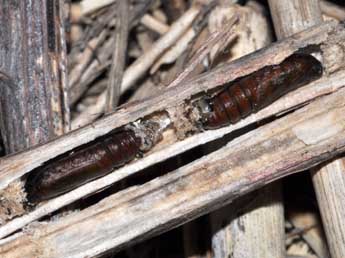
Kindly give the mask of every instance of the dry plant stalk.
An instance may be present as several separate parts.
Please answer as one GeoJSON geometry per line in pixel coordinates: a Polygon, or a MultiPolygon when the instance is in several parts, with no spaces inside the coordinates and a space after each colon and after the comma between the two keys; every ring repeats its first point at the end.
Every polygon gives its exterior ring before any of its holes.
{"type": "MultiPolygon", "coordinates": [[[[296,0],[289,1],[288,3],[280,0],[274,1],[268,1],[271,12],[274,27],[278,40],[292,35],[310,27],[318,24],[321,20],[321,13],[318,4],[318,0],[302,1],[296,0]]],[[[282,247],[281,252],[278,257],[283,257],[285,253],[285,249],[284,247],[285,243],[284,220],[284,213],[282,189],[280,184],[280,188],[275,191],[276,194],[275,207],[279,207],[281,208],[276,208],[276,212],[271,214],[275,217],[280,216],[280,225],[277,225],[277,236],[276,236],[279,240],[282,247]]],[[[270,201],[271,198],[268,193],[267,197],[270,201]]],[[[269,235],[265,236],[269,239],[269,235]]],[[[269,212],[267,215],[270,216],[269,212]]]]}
{"type": "Polygon", "coordinates": [[[92,0],[84,0],[80,2],[81,9],[80,14],[83,16],[93,12],[97,10],[107,6],[115,2],[117,0],[100,0],[96,1],[92,0]]]}
{"type": "Polygon", "coordinates": [[[312,250],[316,253],[318,257],[330,257],[325,237],[322,230],[322,224],[321,224],[317,214],[313,213],[310,211],[303,209],[299,210],[295,210],[288,212],[288,217],[294,227],[302,231],[301,234],[303,238],[308,244],[312,250]]]}
{"type": "Polygon", "coordinates": [[[345,151],[345,123],[342,115],[345,111],[345,88],[335,93],[321,98],[293,113],[241,136],[230,142],[224,147],[217,151],[161,177],[139,186],[132,187],[104,199],[95,205],[76,213],[70,214],[53,221],[37,224],[28,231],[22,232],[1,241],[0,252],[2,257],[36,257],[38,254],[45,257],[82,257],[99,255],[111,249],[116,250],[168,230],[196,217],[218,208],[245,194],[282,177],[313,166],[345,151]]]}
{"type": "Polygon", "coordinates": [[[324,228],[328,242],[328,244],[332,257],[337,258],[343,257],[345,253],[344,240],[344,235],[345,229],[343,220],[345,213],[344,205],[345,195],[345,181],[344,170],[345,172],[344,158],[340,158],[332,161],[312,170],[312,178],[315,189],[317,189],[316,194],[320,210],[324,228]]]}
{"type": "MultiPolygon", "coordinates": [[[[69,109],[66,96],[67,90],[66,70],[67,62],[63,22],[64,18],[63,5],[60,1],[37,1],[33,3],[29,1],[12,0],[14,1],[0,1],[0,32],[1,36],[0,43],[0,122],[1,136],[7,154],[14,153],[45,142],[48,140],[64,133],[69,128],[69,109]]],[[[6,220],[24,213],[22,201],[25,195],[20,196],[20,182],[17,182],[1,195],[0,211],[1,223],[6,220]]]]}
{"type": "MultiPolygon", "coordinates": [[[[62,153],[67,149],[71,149],[104,134],[117,127],[159,110],[166,109],[175,105],[195,94],[216,86],[224,81],[229,81],[267,65],[267,60],[278,63],[291,53],[310,44],[316,45],[335,37],[339,40],[343,37],[342,28],[333,23],[326,23],[284,41],[232,63],[219,68],[214,71],[201,76],[193,81],[167,89],[162,93],[152,97],[144,103],[140,102],[133,105],[125,106],[116,113],[102,119],[91,126],[81,129],[45,145],[21,154],[3,159],[0,165],[0,186],[3,190],[8,184],[42,163],[62,153]],[[223,71],[233,71],[227,74],[223,71]]],[[[221,137],[225,134],[266,117],[276,114],[311,100],[318,96],[332,92],[344,85],[344,75],[340,72],[334,74],[328,78],[324,78],[291,94],[258,113],[249,117],[236,125],[212,131],[203,132],[171,145],[163,147],[134,163],[124,167],[111,174],[80,187],[64,195],[49,201],[30,213],[14,220],[0,228],[0,235],[5,236],[24,226],[28,223],[83,197],[107,186],[141,169],[178,154],[196,146],[221,137]]]]}
{"type": "Polygon", "coordinates": [[[281,253],[285,252],[284,244],[280,243],[282,236],[280,234],[281,229],[277,230],[277,225],[283,224],[283,218],[280,213],[275,212],[277,208],[280,209],[280,204],[276,202],[276,193],[280,191],[280,184],[271,184],[267,186],[246,195],[227,206],[222,209],[217,210],[211,214],[212,224],[212,230],[214,233],[212,241],[212,248],[214,253],[214,257],[230,257],[225,255],[231,254],[235,257],[281,257],[281,253]],[[271,238],[267,237],[270,233],[271,238]],[[223,227],[226,222],[227,226],[223,227]],[[231,209],[232,213],[229,212],[231,209]]]}
{"type": "Polygon", "coordinates": [[[324,14],[330,17],[332,17],[340,21],[341,21],[345,20],[345,8],[341,6],[335,4],[330,1],[322,0],[320,2],[320,7],[323,13],[324,14]]]}
{"type": "MultiPolygon", "coordinates": [[[[250,207],[246,208],[242,212],[238,212],[241,205],[239,204],[234,207],[232,204],[220,210],[210,214],[211,223],[214,233],[212,237],[212,246],[213,258],[231,257],[235,258],[248,257],[254,258],[269,257],[283,257],[285,253],[285,247],[283,207],[281,203],[281,198],[280,183],[276,183],[259,190],[261,194],[256,193],[250,196],[250,207]]],[[[228,5],[224,4],[216,7],[210,15],[209,23],[209,27],[211,31],[218,27],[221,27],[224,16],[228,16],[235,11],[240,17],[236,39],[227,53],[222,55],[228,56],[233,60],[261,48],[271,43],[271,30],[263,13],[256,11],[253,7],[249,6],[228,5]]],[[[248,206],[246,198],[242,203],[242,206],[248,206]]],[[[223,60],[222,56],[218,59],[223,60]]]]}
{"type": "MultiPolygon", "coordinates": [[[[95,98],[89,96],[90,92],[88,90],[91,85],[91,91],[98,90],[96,85],[92,85],[92,83],[97,84],[96,80],[111,67],[111,57],[114,51],[114,46],[118,48],[128,42],[123,37],[124,33],[119,34],[119,27],[123,33],[126,27],[128,31],[137,25],[137,21],[141,18],[151,5],[152,0],[147,0],[133,3],[129,11],[124,10],[120,11],[115,6],[110,8],[105,8],[88,17],[80,17],[80,6],[77,4],[73,5],[72,12],[72,17],[76,24],[71,28],[76,27],[81,30],[81,26],[77,23],[84,23],[88,24],[84,30],[84,36],[79,38],[85,42],[72,42],[72,48],[69,54],[70,65],[69,82],[69,89],[70,105],[78,110],[82,110],[85,103],[95,98]],[[125,16],[127,23],[121,22],[125,16]],[[82,98],[82,103],[75,105],[82,98]],[[92,26],[88,23],[92,22],[92,26]],[[115,29],[115,33],[111,32],[115,29]]],[[[121,1],[116,5],[128,4],[127,1],[121,1]]],[[[126,53],[126,51],[116,51],[120,54],[126,53]]],[[[122,70],[119,63],[116,69],[122,70]]],[[[107,75],[111,78],[118,78],[115,76],[107,75]]],[[[123,59],[118,56],[118,60],[123,59]]],[[[99,88],[103,91],[105,89],[99,88]]]]}
{"type": "MultiPolygon", "coordinates": [[[[121,87],[121,91],[123,92],[129,89],[151,66],[160,56],[160,55],[174,44],[179,37],[188,29],[201,10],[201,7],[197,6],[193,6],[181,16],[181,18],[171,25],[170,30],[159,39],[155,43],[148,52],[145,53],[130,66],[125,70],[121,87]]],[[[72,128],[77,128],[93,121],[98,116],[93,116],[90,114],[101,114],[103,110],[105,104],[106,96],[106,91],[99,96],[96,104],[89,107],[82,112],[72,123],[72,128]]]]}
{"type": "Polygon", "coordinates": [[[126,61],[126,54],[129,31],[129,3],[126,1],[119,1],[118,6],[118,17],[116,27],[115,37],[115,41],[116,45],[112,57],[112,63],[110,72],[109,77],[109,81],[107,86],[106,101],[106,112],[114,111],[118,103],[120,97],[122,80],[126,61]]]}
{"type": "Polygon", "coordinates": [[[171,146],[162,148],[133,164],[128,165],[111,174],[80,187],[68,193],[50,201],[40,206],[33,211],[26,215],[15,219],[4,226],[0,228],[0,237],[4,236],[21,228],[27,224],[77,200],[104,188],[116,182],[137,172],[142,169],[181,153],[194,147],[211,141],[254,122],[259,121],[272,115],[287,111],[294,107],[310,101],[320,96],[328,94],[333,92],[344,86],[345,75],[340,72],[334,76],[320,81],[304,88],[304,90],[300,91],[295,94],[291,94],[286,98],[279,101],[256,115],[244,120],[236,125],[229,128],[220,129],[216,131],[208,131],[174,144],[171,146]]]}
{"type": "MultiPolygon", "coordinates": [[[[33,173],[32,169],[68,150],[84,144],[117,128],[153,113],[166,111],[174,125],[164,135],[164,139],[153,149],[112,173],[25,211],[24,216],[16,216],[6,224],[0,224],[0,253],[5,257],[80,257],[100,255],[111,250],[116,251],[170,229],[220,207],[245,194],[252,204],[259,202],[248,193],[279,178],[313,166],[333,157],[345,150],[345,124],[340,114],[345,110],[345,106],[341,101],[345,95],[344,55],[345,28],[334,23],[325,23],[290,38],[229,65],[225,65],[203,75],[190,78],[194,69],[210,51],[210,44],[225,43],[224,38],[233,39],[231,27],[227,26],[211,36],[184,71],[167,88],[145,100],[123,106],[116,112],[95,123],[45,145],[0,160],[0,188],[3,194],[11,193],[20,200],[20,182],[27,173],[33,173]],[[198,113],[190,99],[198,98],[208,89],[212,89],[271,64],[277,64],[296,51],[323,53],[325,73],[321,79],[293,92],[262,111],[249,117],[238,124],[212,131],[203,131],[195,121],[200,118],[185,116],[186,110],[198,113]],[[146,168],[202,144],[207,143],[239,129],[247,130],[253,124],[266,118],[272,120],[259,128],[230,141],[228,145],[213,153],[142,185],[128,188],[111,195],[105,191],[106,197],[95,205],[69,214],[59,212],[60,208],[86,197],[146,168]],[[283,119],[269,118],[296,109],[307,104],[307,106],[287,115],[283,119]],[[191,126],[193,135],[187,134],[180,125],[187,121],[191,126]],[[58,216],[50,217],[51,212],[57,212],[58,216]],[[43,223],[34,221],[44,219],[43,223]]],[[[95,92],[99,95],[105,88],[108,78],[98,79],[111,64],[111,57],[114,47],[108,48],[115,40],[127,44],[129,26],[122,27],[110,36],[115,23],[126,20],[125,15],[116,17],[104,8],[84,20],[86,38],[103,52],[104,62],[97,60],[100,56],[89,51],[85,57],[81,54],[76,62],[82,69],[76,71],[77,87],[75,100],[80,100],[81,93],[87,93],[75,107],[79,112],[92,103],[97,107],[95,92]],[[109,15],[107,22],[100,22],[105,13],[109,15]],[[98,25],[96,29],[89,23],[96,19],[98,25]],[[97,86],[86,90],[97,79],[97,86]],[[89,29],[94,32],[91,37],[87,37],[89,29]]],[[[187,54],[179,58],[173,69],[159,66],[176,60],[180,53],[186,50],[188,44],[199,32],[199,18],[204,16],[206,8],[201,8],[191,24],[171,34],[182,33],[180,37],[170,41],[166,35],[159,40],[167,39],[166,49],[142,51],[135,41],[131,42],[129,58],[137,58],[144,67],[137,64],[136,74],[129,85],[137,85],[136,81],[148,71],[157,73],[145,81],[153,84],[159,78],[166,82],[165,74],[183,70],[183,58],[186,65],[187,54]],[[154,53],[150,61],[139,58],[139,53],[154,53]]],[[[112,109],[119,96],[124,65],[113,66],[124,46],[116,43],[111,73],[108,94],[108,110],[112,109]]],[[[141,18],[140,23],[148,27],[159,26],[155,30],[160,35],[171,33],[174,28],[166,27],[160,16],[170,14],[152,10],[152,16],[141,18]]],[[[255,246],[257,239],[246,240],[247,234],[241,234],[241,228],[237,228],[231,240],[242,244],[227,252],[236,257],[241,257],[248,246],[255,246]]],[[[246,221],[246,232],[257,227],[249,223],[248,215],[238,217],[238,222],[246,221]]],[[[268,252],[259,252],[265,248],[261,244],[251,256],[266,257],[268,252]]],[[[219,234],[213,243],[228,245],[227,238],[219,234]]],[[[140,30],[153,39],[155,34],[140,26],[140,30]]],[[[263,228],[277,228],[268,220],[269,224],[261,223],[263,228]]],[[[123,7],[128,7],[128,3],[116,1],[123,7]]],[[[271,253],[284,250],[276,246],[271,253]]],[[[76,48],[70,57],[74,58],[78,52],[76,48]]],[[[130,27],[134,24],[130,16],[130,27]]],[[[336,167],[340,173],[343,167],[336,167]]],[[[237,22],[237,17],[233,17],[233,22],[237,22]]],[[[87,117],[84,122],[93,120],[87,117]]],[[[133,7],[138,9],[136,2],[133,7]]]]}
{"type": "Polygon", "coordinates": [[[156,19],[152,16],[148,14],[146,14],[142,17],[141,22],[142,24],[148,28],[162,35],[169,31],[170,27],[166,24],[156,19]]]}
{"type": "MultiPolygon", "coordinates": [[[[88,126],[81,128],[42,146],[33,149],[20,154],[3,158],[0,164],[0,189],[4,189],[9,184],[31,170],[39,166],[44,162],[74,148],[91,141],[96,138],[104,135],[115,129],[148,115],[161,110],[166,110],[182,104],[192,96],[216,87],[225,83],[253,72],[264,66],[280,63],[283,59],[299,49],[305,48],[310,45],[319,45],[329,40],[334,41],[340,41],[344,35],[342,27],[333,22],[328,22],[312,28],[260,51],[244,57],[229,64],[224,65],[207,73],[203,74],[188,82],[172,87],[152,96],[144,101],[125,105],[116,112],[105,117],[88,126]]],[[[226,132],[235,128],[239,128],[245,124],[264,118],[263,110],[243,120],[238,124],[222,129],[203,132],[201,135],[215,135],[214,139],[219,138],[226,132]]],[[[286,101],[284,102],[277,102],[272,105],[278,109],[269,112],[266,116],[291,108],[292,101],[286,101]],[[278,108],[278,103],[285,103],[278,108]]],[[[337,87],[341,87],[338,81],[333,81],[326,87],[318,89],[321,95],[334,91],[337,87]]],[[[312,90],[304,96],[318,96],[317,92],[312,90]]],[[[293,100],[302,103],[309,99],[300,95],[299,97],[301,101],[293,100]]],[[[298,94],[298,92],[302,92],[303,88],[291,94],[298,94]]],[[[193,147],[204,143],[208,141],[201,141],[193,147]]],[[[264,110],[274,110],[269,107],[264,110]]],[[[341,74],[333,76],[343,76],[341,74]]]]}
{"type": "MultiPolygon", "coordinates": [[[[343,208],[345,201],[345,190],[343,186],[345,185],[345,174],[341,172],[341,167],[344,161],[340,159],[334,161],[318,171],[314,170],[312,174],[316,194],[318,198],[318,203],[323,220],[323,225],[325,229],[331,253],[333,258],[341,258],[345,256],[345,248],[344,243],[345,227],[342,219],[345,215],[345,208],[343,208]],[[332,172],[329,170],[336,169],[332,172]]],[[[278,36],[282,37],[291,35],[305,28],[322,22],[322,16],[318,0],[302,1],[294,0],[287,3],[284,1],[270,1],[270,5],[278,36]]]]}

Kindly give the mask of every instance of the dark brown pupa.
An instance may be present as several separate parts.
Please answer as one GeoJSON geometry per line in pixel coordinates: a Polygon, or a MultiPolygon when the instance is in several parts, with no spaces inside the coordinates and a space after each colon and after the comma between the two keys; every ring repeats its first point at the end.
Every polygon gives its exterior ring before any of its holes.
{"type": "Polygon", "coordinates": [[[114,132],[95,140],[89,144],[83,145],[76,149],[68,152],[50,161],[45,165],[38,168],[28,176],[26,184],[26,190],[28,194],[28,199],[30,203],[35,203],[58,196],[70,190],[104,175],[110,172],[113,168],[121,166],[134,159],[136,155],[140,152],[141,139],[136,136],[134,132],[130,130],[119,132],[114,132]]]}
{"type": "Polygon", "coordinates": [[[280,64],[271,66],[267,66],[253,73],[225,86],[225,89],[212,98],[204,99],[201,106],[202,112],[202,118],[203,128],[208,129],[214,129],[238,122],[238,121],[270,104],[286,93],[321,77],[323,70],[322,65],[317,59],[310,55],[304,54],[293,54],[287,58],[280,64]]]}

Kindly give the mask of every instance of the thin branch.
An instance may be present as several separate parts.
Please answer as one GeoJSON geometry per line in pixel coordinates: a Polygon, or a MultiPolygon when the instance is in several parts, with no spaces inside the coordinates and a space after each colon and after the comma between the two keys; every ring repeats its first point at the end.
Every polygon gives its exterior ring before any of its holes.
{"type": "MultiPolygon", "coordinates": [[[[323,220],[323,224],[329,244],[331,254],[333,258],[341,258],[345,256],[345,246],[342,244],[345,239],[345,229],[343,216],[345,216],[345,192],[344,188],[345,182],[345,173],[339,173],[339,169],[345,160],[334,160],[334,164],[329,164],[317,171],[313,170],[313,181],[316,194],[318,198],[318,203],[323,220]],[[332,167],[337,169],[331,172],[332,167]]],[[[270,10],[275,11],[272,15],[276,30],[281,37],[289,36],[303,29],[322,22],[322,17],[320,7],[320,1],[316,0],[303,1],[295,0],[287,2],[282,0],[270,0],[270,10]]]]}
{"type": "Polygon", "coordinates": [[[115,47],[114,52],[112,57],[112,61],[111,70],[109,74],[109,80],[107,89],[106,111],[109,112],[114,111],[119,101],[121,90],[121,86],[125,65],[126,61],[127,45],[129,30],[129,5],[128,1],[118,1],[118,15],[117,24],[115,32],[115,47]]]}
{"type": "Polygon", "coordinates": [[[100,0],[96,1],[92,0],[84,0],[80,2],[81,10],[81,14],[82,16],[87,15],[96,11],[97,10],[112,4],[117,1],[115,0],[100,0]]]}
{"type": "Polygon", "coordinates": [[[200,48],[194,55],[190,61],[186,64],[186,68],[167,86],[169,87],[173,87],[183,82],[194,70],[206,57],[212,49],[214,45],[218,43],[223,42],[234,36],[234,25],[238,22],[239,16],[233,16],[227,23],[224,27],[225,29],[221,31],[216,32],[210,35],[210,36],[204,43],[200,48]]]}
{"type": "MultiPolygon", "coordinates": [[[[282,199],[281,182],[277,182],[246,196],[245,195],[244,200],[238,200],[235,206],[232,204],[214,212],[209,215],[213,231],[212,238],[212,248],[213,258],[220,258],[227,257],[238,258],[249,257],[253,258],[272,257],[284,257],[285,253],[284,221],[282,199]]],[[[217,63],[217,58],[224,59],[223,55],[230,56],[234,59],[267,46],[271,43],[272,37],[272,29],[269,25],[266,17],[262,11],[258,11],[250,6],[242,6],[234,5],[230,7],[218,8],[217,12],[211,13],[209,25],[211,32],[213,27],[222,26],[222,23],[217,23],[222,17],[222,12],[229,16],[231,11],[236,13],[240,16],[240,21],[238,26],[236,37],[233,41],[228,40],[224,45],[215,46],[212,55],[213,59],[212,63],[217,63]],[[223,46],[228,46],[232,41],[228,55],[223,46]]]]}
{"type": "Polygon", "coordinates": [[[345,240],[345,229],[344,222],[345,210],[344,206],[345,198],[345,178],[344,174],[345,168],[345,158],[339,158],[312,170],[312,177],[316,195],[320,209],[320,211],[324,229],[326,234],[328,244],[332,257],[337,258],[342,258],[345,254],[345,247],[343,244],[345,240]]]}
{"type": "MultiPolygon", "coordinates": [[[[279,40],[292,35],[322,22],[322,16],[318,4],[319,0],[307,0],[309,1],[292,0],[288,2],[281,0],[274,1],[270,0],[268,1],[273,21],[274,29],[279,40]]],[[[275,232],[271,232],[275,235],[275,242],[274,246],[279,246],[277,251],[281,253],[276,256],[280,257],[284,256],[285,252],[284,221],[284,214],[282,190],[281,186],[275,191],[276,195],[275,202],[271,209],[279,213],[274,216],[277,223],[275,232]]],[[[266,231],[263,231],[269,234],[265,234],[266,240],[271,238],[270,233],[266,231]]],[[[270,199],[272,198],[270,193],[266,193],[266,198],[270,199]]],[[[266,218],[268,214],[260,214],[266,218]]],[[[269,243],[270,241],[262,240],[269,243]]]]}
{"type": "MultiPolygon", "coordinates": [[[[200,11],[200,7],[191,7],[182,17],[171,26],[169,32],[163,35],[160,39],[155,42],[150,51],[146,52],[131,65],[127,68],[123,76],[123,79],[121,87],[121,91],[123,92],[129,89],[151,66],[164,51],[171,47],[190,26],[200,11]]],[[[76,128],[80,126],[84,125],[94,120],[98,116],[92,116],[92,114],[102,114],[106,99],[106,91],[99,96],[96,104],[90,106],[81,113],[72,123],[72,128],[76,128]]]]}
{"type": "Polygon", "coordinates": [[[152,16],[148,14],[145,14],[141,19],[140,21],[143,25],[152,30],[160,34],[160,35],[164,35],[165,33],[169,31],[170,27],[166,24],[158,20],[152,16]]]}
{"type": "Polygon", "coordinates": [[[321,0],[320,3],[320,7],[323,13],[329,16],[337,19],[340,21],[341,21],[345,20],[345,10],[344,6],[337,5],[330,1],[321,0]]]}
{"type": "MultiPolygon", "coordinates": [[[[332,36],[341,40],[345,37],[343,28],[332,22],[327,22],[286,39],[267,48],[244,57],[235,61],[203,74],[184,84],[180,84],[174,87],[169,87],[165,90],[155,94],[144,101],[125,105],[116,112],[103,118],[88,126],[78,129],[42,146],[37,147],[22,153],[1,159],[0,166],[0,189],[4,189],[9,184],[31,170],[39,166],[44,162],[70,150],[106,134],[115,129],[148,115],[161,110],[166,110],[178,106],[188,100],[194,95],[199,94],[213,88],[251,73],[265,66],[279,63],[285,58],[297,50],[302,49],[310,45],[321,45],[328,41],[332,41],[332,36]]],[[[291,101],[285,100],[285,102],[279,101],[264,110],[270,110],[270,112],[266,113],[262,111],[243,120],[239,124],[218,130],[209,131],[203,133],[213,135],[217,138],[221,137],[227,130],[239,127],[249,123],[280,112],[291,107],[291,101]]],[[[342,86],[339,81],[342,73],[333,76],[340,76],[334,82],[333,78],[330,83],[319,89],[323,95],[333,91],[342,86]]],[[[310,91],[305,93],[303,88],[290,94],[306,93],[300,97],[301,101],[296,101],[301,103],[308,100],[305,96],[317,96],[315,87],[310,91]]],[[[205,143],[204,141],[193,146],[195,146],[205,143]]],[[[316,86],[316,82],[311,84],[316,86]]]]}
{"type": "Polygon", "coordinates": [[[104,199],[99,203],[81,211],[70,214],[50,222],[38,223],[28,231],[13,236],[0,242],[0,251],[1,257],[34,257],[38,253],[43,256],[56,257],[77,257],[94,256],[112,249],[117,251],[124,247],[171,229],[201,215],[225,205],[237,198],[282,177],[311,167],[340,153],[345,151],[345,123],[342,115],[345,111],[345,89],[341,89],[337,93],[322,97],[305,107],[283,118],[261,127],[237,138],[219,150],[161,177],[144,184],[127,189],[104,199]]]}
{"type": "MultiPolygon", "coordinates": [[[[146,101],[145,105],[141,103],[126,107],[116,113],[101,120],[92,125],[79,130],[45,145],[17,155],[3,159],[0,165],[0,186],[3,190],[8,184],[49,159],[53,158],[62,153],[103,135],[117,127],[159,110],[166,108],[171,105],[179,105],[179,99],[189,98],[192,92],[197,93],[216,86],[215,80],[220,80],[222,75],[226,75],[233,79],[267,64],[267,60],[272,60],[274,55],[290,52],[301,47],[296,40],[292,47],[290,38],[259,53],[260,59],[258,57],[258,53],[247,56],[242,59],[225,66],[186,84],[170,88],[146,101]]],[[[273,115],[281,113],[321,96],[335,91],[345,85],[345,74],[340,71],[329,77],[325,77],[309,85],[287,95],[263,110],[249,117],[234,125],[216,130],[206,131],[180,141],[162,146],[141,159],[120,169],[113,173],[78,188],[46,203],[27,215],[14,220],[0,228],[0,236],[4,236],[22,227],[28,223],[54,211],[72,202],[108,186],[147,167],[184,152],[197,146],[211,141],[240,128],[273,115]]],[[[310,40],[314,43],[319,41],[315,37],[320,37],[327,41],[327,37],[323,36],[314,28],[316,34],[311,33],[313,29],[305,32],[312,38],[304,37],[299,38],[304,42],[310,40]]]]}

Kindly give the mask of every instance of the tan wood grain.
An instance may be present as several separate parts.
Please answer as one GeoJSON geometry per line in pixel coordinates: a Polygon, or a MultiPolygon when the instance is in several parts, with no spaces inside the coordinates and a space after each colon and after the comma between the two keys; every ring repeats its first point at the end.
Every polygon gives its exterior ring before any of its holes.
{"type": "MultiPolygon", "coordinates": [[[[333,258],[340,258],[345,257],[345,247],[344,243],[345,237],[345,227],[343,219],[345,215],[345,191],[344,187],[345,181],[345,174],[341,167],[344,161],[340,160],[334,160],[334,164],[330,163],[318,171],[314,170],[312,178],[315,189],[318,199],[318,203],[323,220],[323,226],[324,226],[331,253],[333,258]]],[[[276,30],[278,37],[285,37],[311,26],[322,22],[321,10],[319,5],[321,1],[315,0],[311,0],[305,1],[301,0],[285,1],[273,1],[269,1],[276,30]]]]}
{"type": "MultiPolygon", "coordinates": [[[[74,148],[91,141],[96,138],[104,135],[115,129],[155,112],[178,106],[193,95],[203,92],[250,73],[266,65],[272,65],[280,62],[287,56],[301,48],[326,42],[336,34],[341,38],[345,34],[342,28],[333,22],[327,22],[281,42],[230,63],[203,74],[185,83],[169,88],[150,97],[142,101],[123,106],[113,113],[108,115],[92,124],[78,129],[44,145],[40,146],[19,154],[0,159],[0,189],[4,189],[11,182],[19,178],[31,170],[39,166],[44,162],[74,148]]],[[[218,130],[214,130],[208,134],[215,134],[221,137],[218,130]]],[[[248,118],[248,120],[252,119],[255,115],[248,118]]],[[[198,145],[205,143],[201,142],[198,145]]]]}
{"type": "MultiPolygon", "coordinates": [[[[211,226],[214,230],[212,238],[212,250],[213,258],[221,258],[225,257],[240,258],[246,257],[257,258],[268,257],[283,258],[285,254],[284,221],[284,208],[282,204],[282,195],[279,181],[266,187],[256,193],[254,197],[250,200],[251,206],[238,212],[237,206],[241,207],[240,203],[235,207],[231,204],[226,208],[210,214],[211,222],[211,226]]],[[[237,13],[240,18],[237,33],[236,43],[232,45],[231,54],[236,58],[262,48],[270,44],[272,40],[272,29],[269,25],[266,17],[262,11],[260,12],[250,6],[255,3],[251,2],[245,7],[233,5],[232,8],[225,4],[217,8],[210,16],[210,25],[220,20],[226,11],[232,11],[237,13]]],[[[242,206],[248,206],[246,197],[242,202],[242,206]]]]}
{"type": "Polygon", "coordinates": [[[78,212],[72,213],[58,219],[43,223],[37,223],[23,232],[0,241],[0,257],[89,257],[103,253],[110,249],[118,250],[135,242],[141,241],[177,226],[205,213],[223,206],[235,199],[266,184],[295,172],[306,169],[345,151],[345,123],[342,115],[345,111],[345,89],[341,89],[337,92],[320,98],[312,103],[284,117],[250,132],[235,139],[219,150],[195,161],[168,174],[148,182],[140,186],[134,186],[104,199],[95,205],[78,212]],[[318,136],[311,139],[310,134],[318,136]]]}
{"type": "MultiPolygon", "coordinates": [[[[185,99],[188,99],[191,95],[218,85],[227,80],[233,80],[237,77],[266,65],[268,61],[273,62],[275,58],[282,58],[301,47],[311,44],[333,41],[334,37],[340,41],[345,37],[344,29],[333,24],[325,24],[321,26],[300,34],[308,36],[296,36],[292,39],[287,40],[257,53],[252,54],[231,64],[219,68],[212,72],[203,75],[187,83],[179,85],[173,88],[169,88],[147,100],[121,109],[117,112],[102,119],[91,126],[80,129],[52,142],[45,145],[17,155],[1,160],[0,165],[1,175],[0,185],[4,188],[7,184],[49,159],[55,157],[63,152],[90,141],[99,136],[103,135],[119,126],[156,111],[178,105],[185,99]],[[324,33],[320,33],[320,28],[326,29],[324,33]],[[234,71],[229,73],[223,71],[234,71]]],[[[219,138],[226,134],[252,123],[282,112],[295,108],[318,97],[335,91],[344,86],[345,74],[340,71],[329,76],[323,78],[284,97],[258,113],[254,114],[234,125],[216,130],[205,131],[180,141],[171,142],[166,145],[161,146],[144,157],[131,164],[127,165],[104,177],[91,182],[46,203],[38,207],[27,215],[17,218],[0,228],[0,236],[3,237],[21,228],[30,222],[48,214],[66,205],[106,187],[113,183],[137,172],[144,168],[176,155],[197,146],[219,138]]]]}

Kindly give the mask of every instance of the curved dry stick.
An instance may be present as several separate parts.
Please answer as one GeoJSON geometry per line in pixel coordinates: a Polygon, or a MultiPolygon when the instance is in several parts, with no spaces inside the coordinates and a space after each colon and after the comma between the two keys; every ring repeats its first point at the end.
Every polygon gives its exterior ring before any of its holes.
{"type": "MultiPolygon", "coordinates": [[[[200,11],[200,7],[191,7],[181,18],[171,25],[170,30],[154,43],[152,47],[148,52],[144,54],[125,70],[121,87],[121,91],[123,92],[127,90],[146,72],[162,53],[178,40],[178,39],[190,26],[200,11]]],[[[102,114],[106,99],[106,92],[103,92],[98,98],[96,104],[90,106],[81,113],[72,123],[72,128],[77,128],[93,121],[96,117],[91,114],[102,114]]]]}

